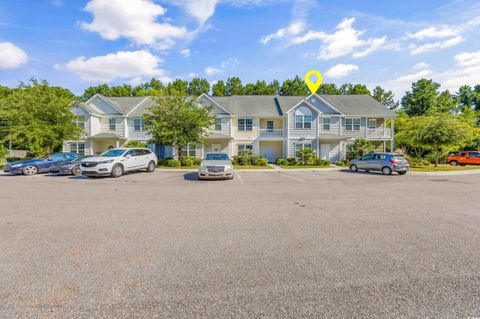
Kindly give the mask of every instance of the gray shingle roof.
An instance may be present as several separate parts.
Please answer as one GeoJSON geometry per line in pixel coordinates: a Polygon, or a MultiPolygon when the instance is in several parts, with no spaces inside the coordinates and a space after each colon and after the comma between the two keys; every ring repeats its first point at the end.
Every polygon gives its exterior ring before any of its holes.
{"type": "Polygon", "coordinates": [[[211,98],[216,101],[216,102],[236,116],[278,116],[280,115],[278,110],[273,96],[260,96],[234,96],[220,97],[216,96],[211,98]]]}
{"type": "Polygon", "coordinates": [[[370,116],[391,117],[395,116],[394,111],[390,110],[370,96],[368,95],[320,95],[321,97],[340,111],[345,115],[366,116],[370,116]]]}
{"type": "Polygon", "coordinates": [[[127,114],[128,113],[136,106],[146,98],[147,97],[104,97],[108,100],[120,110],[123,114],[127,114]]]}

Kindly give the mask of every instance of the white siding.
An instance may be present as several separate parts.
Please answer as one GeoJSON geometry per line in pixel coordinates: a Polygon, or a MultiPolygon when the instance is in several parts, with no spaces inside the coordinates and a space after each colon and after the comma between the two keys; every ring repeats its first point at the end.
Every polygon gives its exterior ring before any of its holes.
{"type": "Polygon", "coordinates": [[[150,139],[151,138],[147,131],[135,131],[134,122],[134,118],[128,118],[127,120],[128,126],[128,130],[127,128],[128,134],[127,138],[130,140],[134,140],[145,141],[150,139]]]}

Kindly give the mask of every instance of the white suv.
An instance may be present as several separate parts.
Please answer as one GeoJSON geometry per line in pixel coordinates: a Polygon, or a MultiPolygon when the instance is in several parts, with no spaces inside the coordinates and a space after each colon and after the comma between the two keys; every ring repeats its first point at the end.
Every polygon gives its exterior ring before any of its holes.
{"type": "Polygon", "coordinates": [[[157,157],[151,150],[144,148],[116,148],[104,152],[98,157],[90,157],[82,160],[81,165],[82,174],[89,177],[92,176],[107,176],[118,177],[122,176],[125,172],[145,169],[149,172],[153,172],[155,170],[157,163],[157,157]]]}

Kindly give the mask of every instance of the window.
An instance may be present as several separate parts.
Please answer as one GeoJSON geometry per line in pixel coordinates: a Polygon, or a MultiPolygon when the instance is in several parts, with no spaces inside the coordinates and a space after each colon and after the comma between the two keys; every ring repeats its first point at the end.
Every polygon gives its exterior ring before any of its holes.
{"type": "Polygon", "coordinates": [[[271,132],[274,130],[274,121],[267,121],[267,129],[270,133],[271,132]]]}
{"type": "Polygon", "coordinates": [[[377,120],[375,119],[368,119],[368,129],[376,129],[377,127],[377,120]]]}
{"type": "Polygon", "coordinates": [[[308,148],[312,149],[312,145],[309,143],[305,144],[297,143],[295,145],[294,143],[295,149],[295,157],[298,158],[300,157],[300,153],[303,149],[308,148]]]}
{"type": "Polygon", "coordinates": [[[83,130],[85,129],[85,117],[83,116],[79,116],[79,118],[77,120],[76,125],[83,130]]]}
{"type": "Polygon", "coordinates": [[[181,157],[196,157],[196,144],[194,143],[190,143],[188,144],[183,146],[181,152],[181,157]]]}
{"type": "Polygon", "coordinates": [[[116,119],[114,118],[110,118],[109,121],[109,130],[112,131],[116,131],[116,119]]]}
{"type": "Polygon", "coordinates": [[[361,119],[359,118],[347,118],[345,121],[345,127],[346,131],[360,131],[361,121],[361,119]]]}
{"type": "Polygon", "coordinates": [[[323,117],[323,131],[330,131],[330,118],[325,117],[324,119],[323,117]]]}
{"type": "Polygon", "coordinates": [[[52,155],[47,159],[50,161],[63,161],[65,158],[64,154],[60,153],[52,155]]]}
{"type": "Polygon", "coordinates": [[[238,154],[239,154],[243,151],[248,149],[249,150],[253,150],[253,148],[251,144],[238,144],[238,154]]]}
{"type": "Polygon", "coordinates": [[[134,131],[144,131],[144,119],[142,118],[135,118],[134,121],[134,131]]]}
{"type": "Polygon", "coordinates": [[[374,156],[374,160],[385,160],[387,159],[387,155],[385,154],[375,154],[374,156]]]}
{"type": "Polygon", "coordinates": [[[238,119],[238,130],[241,131],[252,131],[253,124],[253,120],[251,118],[248,118],[244,119],[238,119]]]}
{"type": "Polygon", "coordinates": [[[369,154],[367,155],[366,155],[359,159],[362,161],[371,160],[373,160],[374,156],[374,154],[369,154]]]}
{"type": "Polygon", "coordinates": [[[312,113],[310,109],[306,107],[299,107],[295,112],[295,129],[311,129],[312,127],[312,123],[311,125],[312,119],[312,113]]]}
{"type": "Polygon", "coordinates": [[[470,152],[469,155],[471,157],[480,158],[480,152],[470,152]]]}
{"type": "Polygon", "coordinates": [[[79,154],[81,155],[85,155],[85,144],[83,143],[71,143],[70,146],[70,152],[73,153],[79,154]]]}
{"type": "Polygon", "coordinates": [[[215,131],[221,131],[222,129],[222,119],[220,118],[215,118],[215,131]]]}

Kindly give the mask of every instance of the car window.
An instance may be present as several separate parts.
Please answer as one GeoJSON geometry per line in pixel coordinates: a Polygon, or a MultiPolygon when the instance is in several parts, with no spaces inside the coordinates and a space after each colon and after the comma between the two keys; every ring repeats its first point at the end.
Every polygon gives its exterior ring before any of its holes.
{"type": "Polygon", "coordinates": [[[207,154],[205,158],[207,160],[229,160],[229,159],[227,154],[222,154],[218,153],[220,154],[207,154]]]}
{"type": "Polygon", "coordinates": [[[101,154],[101,156],[108,157],[117,157],[122,155],[125,151],[126,150],[113,149],[111,149],[101,154]]]}
{"type": "Polygon", "coordinates": [[[75,160],[80,157],[81,157],[81,156],[77,154],[69,153],[70,154],[65,154],[66,159],[69,160],[75,160]]]}
{"type": "Polygon", "coordinates": [[[470,157],[480,157],[480,152],[470,152],[470,157]]]}
{"type": "Polygon", "coordinates": [[[49,157],[48,160],[55,161],[60,161],[65,159],[65,158],[64,154],[58,153],[59,154],[55,154],[49,157]]]}
{"type": "Polygon", "coordinates": [[[129,156],[127,155],[132,156],[136,156],[136,154],[135,150],[132,149],[132,150],[127,151],[124,156],[129,156]]]}
{"type": "Polygon", "coordinates": [[[383,154],[375,154],[374,156],[374,160],[385,160],[387,157],[387,155],[383,154]]]}
{"type": "Polygon", "coordinates": [[[465,152],[462,152],[458,155],[464,157],[469,155],[465,152]]]}
{"type": "Polygon", "coordinates": [[[393,159],[400,160],[405,160],[404,156],[400,155],[395,155],[394,154],[393,159]]]}
{"type": "Polygon", "coordinates": [[[451,152],[451,154],[450,152],[448,156],[453,157],[458,155],[458,152],[451,152]]]}
{"type": "Polygon", "coordinates": [[[372,160],[374,156],[373,154],[368,154],[370,155],[366,155],[359,159],[362,160],[372,160]]]}
{"type": "Polygon", "coordinates": [[[137,156],[141,156],[148,155],[148,151],[143,149],[139,149],[135,150],[135,152],[137,156]]]}

